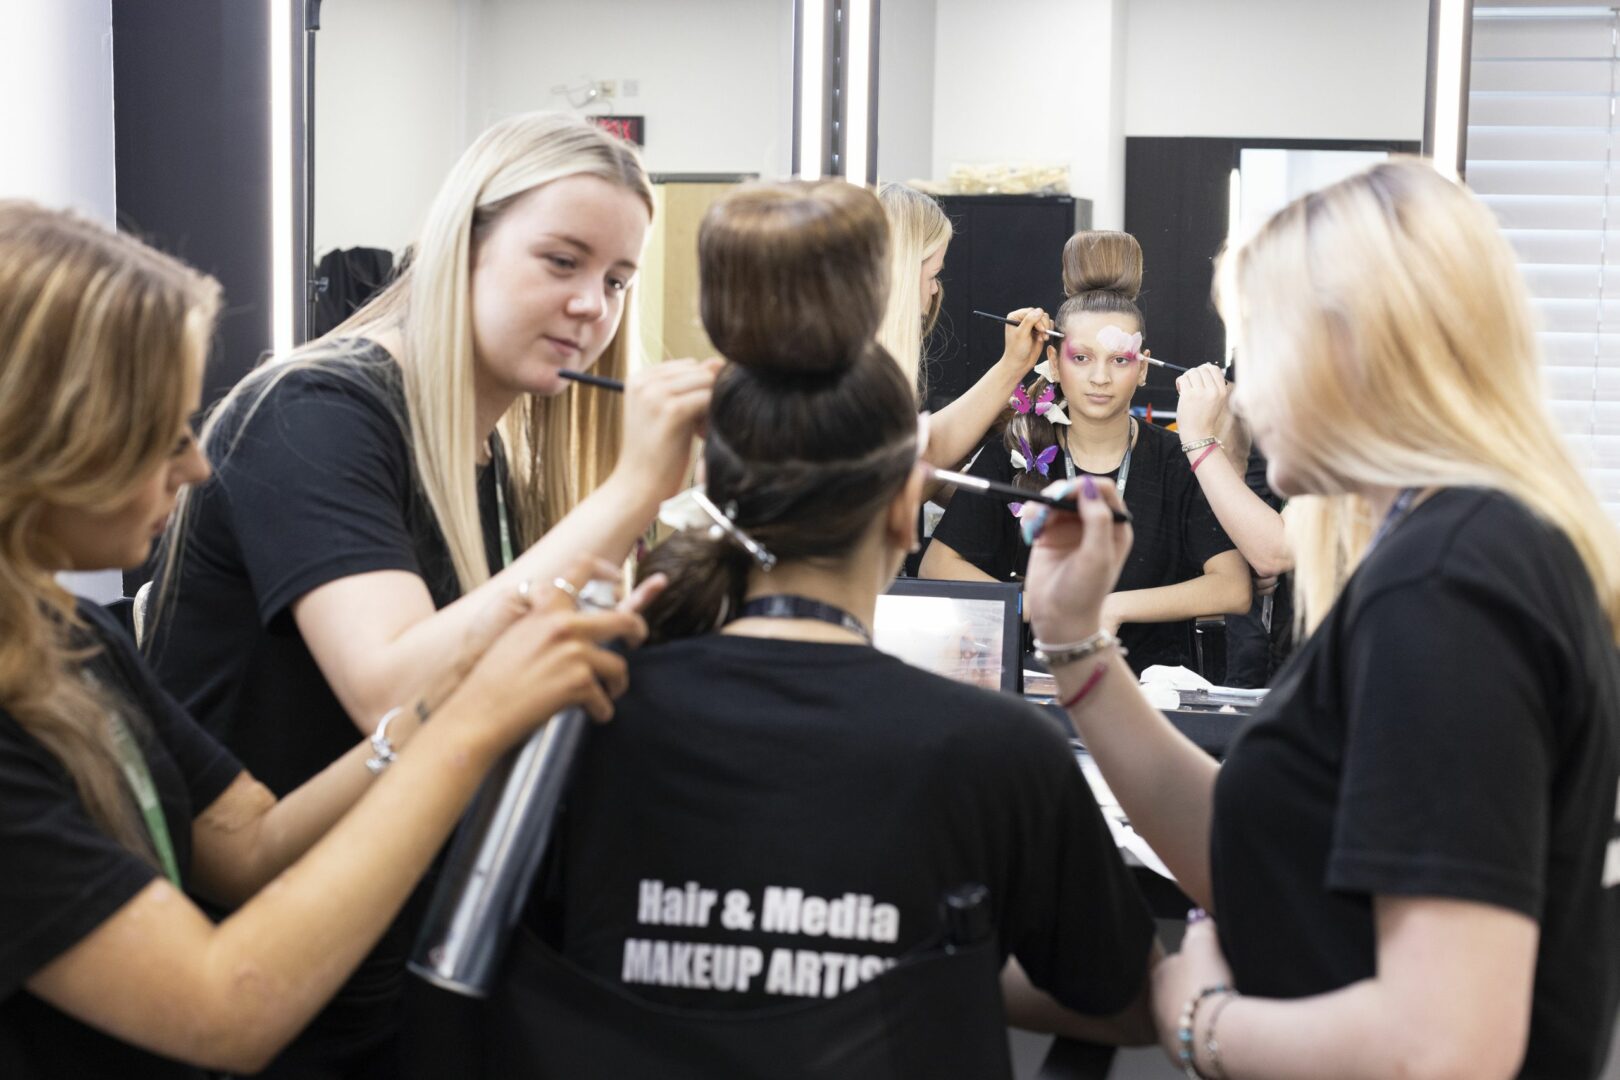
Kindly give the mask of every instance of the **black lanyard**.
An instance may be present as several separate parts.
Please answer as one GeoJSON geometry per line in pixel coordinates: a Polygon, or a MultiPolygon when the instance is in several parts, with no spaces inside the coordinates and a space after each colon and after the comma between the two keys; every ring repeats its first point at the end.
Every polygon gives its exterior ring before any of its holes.
{"type": "Polygon", "coordinates": [[[1393,502],[1383,521],[1373,537],[1363,555],[1363,559],[1372,552],[1411,510],[1419,489],[1412,487],[1401,490],[1393,502]]]}
{"type": "Polygon", "coordinates": [[[860,620],[841,608],[799,595],[781,594],[748,600],[734,618],[812,619],[838,626],[859,636],[869,646],[872,640],[870,632],[860,620]]]}
{"type": "MultiPolygon", "coordinates": [[[[1118,470],[1115,482],[1117,491],[1121,499],[1124,499],[1136,434],[1136,420],[1131,416],[1128,427],[1127,447],[1118,470]]],[[[1078,474],[1072,457],[1068,452],[1065,438],[1064,456],[1067,478],[1071,480],[1078,474]]]]}

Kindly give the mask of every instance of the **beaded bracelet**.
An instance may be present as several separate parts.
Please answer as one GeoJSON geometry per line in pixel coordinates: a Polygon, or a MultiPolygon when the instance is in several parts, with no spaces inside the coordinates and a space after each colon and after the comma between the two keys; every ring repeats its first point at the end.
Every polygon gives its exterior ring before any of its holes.
{"type": "Polygon", "coordinates": [[[1216,1026],[1226,1006],[1241,995],[1235,989],[1229,991],[1214,1004],[1205,1035],[1205,1049],[1209,1058],[1211,1080],[1226,1080],[1225,1072],[1220,1060],[1219,1047],[1216,1035],[1216,1026]]]}
{"type": "Polygon", "coordinates": [[[1061,644],[1050,644],[1037,639],[1033,643],[1037,657],[1051,667],[1055,667],[1084,660],[1107,648],[1119,646],[1120,642],[1117,636],[1105,630],[1101,630],[1079,641],[1061,644]]]}
{"type": "Polygon", "coordinates": [[[1211,1080],[1198,1070],[1195,1057],[1194,1030],[1197,1009],[1207,997],[1230,992],[1231,987],[1224,982],[1205,987],[1187,1000],[1178,1019],[1177,1033],[1179,1045],[1178,1060],[1188,1080],[1211,1080]]]}

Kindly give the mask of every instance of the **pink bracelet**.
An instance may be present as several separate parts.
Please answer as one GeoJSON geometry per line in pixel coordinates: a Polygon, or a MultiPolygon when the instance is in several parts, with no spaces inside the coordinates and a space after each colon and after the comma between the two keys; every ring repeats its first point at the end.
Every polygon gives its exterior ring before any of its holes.
{"type": "Polygon", "coordinates": [[[1219,444],[1209,446],[1195,459],[1191,462],[1191,468],[1195,473],[1199,465],[1212,454],[1220,449],[1219,444]]]}
{"type": "Polygon", "coordinates": [[[1060,707],[1067,710],[1075,706],[1093,690],[1105,675],[1110,665],[1104,663],[1098,665],[1076,693],[1068,699],[1060,702],[1060,707]]]}

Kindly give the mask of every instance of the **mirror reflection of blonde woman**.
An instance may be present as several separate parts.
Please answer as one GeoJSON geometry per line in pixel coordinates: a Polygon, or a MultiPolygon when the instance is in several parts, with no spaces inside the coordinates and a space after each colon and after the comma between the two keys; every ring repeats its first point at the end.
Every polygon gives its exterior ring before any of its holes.
{"type": "Polygon", "coordinates": [[[203,1077],[203,1069],[253,1073],[291,1040],[355,969],[406,900],[494,760],[561,707],[576,702],[605,719],[624,684],[624,660],[592,643],[644,631],[627,613],[577,616],[556,589],[524,597],[511,588],[489,598],[443,665],[454,673],[472,669],[419,731],[412,713],[389,727],[387,753],[350,730],[347,749],[317,776],[278,799],[167,695],[112,617],[56,585],[54,572],[133,568],[144,563],[183,486],[206,481],[210,469],[187,423],[197,404],[220,291],[214,282],[135,241],[61,212],[0,199],[0,661],[0,1069],[8,1077],[203,1077]],[[235,910],[218,923],[198,908],[191,895],[235,910]]]}
{"type": "MultiPolygon", "coordinates": [[[[634,287],[654,201],[635,149],[576,117],[534,112],[505,119],[480,136],[451,171],[431,205],[409,269],[386,291],[321,340],[254,373],[220,406],[203,437],[216,462],[216,480],[199,488],[171,536],[150,652],[167,687],[276,791],[287,791],[323,769],[360,732],[370,732],[401,692],[436,673],[489,596],[522,580],[550,581],[579,550],[619,562],[682,480],[695,424],[705,408],[717,365],[677,360],[630,372],[634,287]],[[624,395],[563,381],[558,371],[589,369],[630,382],[624,395]]],[[[367,1076],[398,1028],[405,958],[414,933],[408,913],[347,991],[287,1056],[293,1062],[367,1076]]]]}
{"type": "MultiPolygon", "coordinates": [[[[890,267],[889,300],[877,339],[900,364],[909,381],[920,384],[925,340],[938,321],[943,295],[939,278],[953,230],[949,219],[934,198],[903,185],[891,183],[882,185],[879,194],[890,228],[890,267]]],[[[1004,329],[1004,351],[995,363],[967,391],[932,417],[928,462],[940,468],[956,468],[967,460],[1005,409],[1013,392],[1041,358],[1053,322],[1040,308],[1026,308],[1007,313],[1019,323],[1004,329]]],[[[928,492],[948,496],[949,489],[930,481],[928,492]]]]}
{"type": "MultiPolygon", "coordinates": [[[[1604,1070],[1620,989],[1620,536],[1567,450],[1546,403],[1531,311],[1512,252],[1486,207],[1422,162],[1385,163],[1293,203],[1221,261],[1219,304],[1242,357],[1236,404],[1267,458],[1270,486],[1292,500],[1298,594],[1311,630],[1220,767],[1178,734],[1143,698],[1111,646],[1053,668],[1073,720],[1131,821],[1215,922],[1200,920],[1155,976],[1155,1011],[1165,1049],[1199,1075],[1248,1080],[1409,1076],[1594,1078],[1604,1070]]],[[[1082,490],[1082,517],[1048,518],[1031,555],[1028,601],[1039,638],[1074,643],[1097,631],[1103,601],[1131,543],[1130,527],[1110,524],[1111,484],[1082,490]]]]}

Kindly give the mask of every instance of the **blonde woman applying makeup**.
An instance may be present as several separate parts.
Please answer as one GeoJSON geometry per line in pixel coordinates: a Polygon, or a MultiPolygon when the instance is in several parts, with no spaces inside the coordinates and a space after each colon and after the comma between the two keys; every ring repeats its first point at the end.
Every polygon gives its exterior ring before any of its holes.
{"type": "Polygon", "coordinates": [[[1133,538],[1110,523],[1111,485],[1082,490],[1082,513],[1035,520],[1028,597],[1033,628],[1046,647],[1071,718],[1130,818],[1190,895],[1220,922],[1196,919],[1180,952],[1155,972],[1155,1009],[1165,1050],[1192,1076],[1253,1080],[1355,1080],[1378,1077],[1592,1080],[1604,1071],[1620,990],[1620,536],[1571,456],[1546,404],[1532,314],[1513,254],[1490,211],[1465,189],[1414,159],[1382,164],[1293,203],[1220,261],[1218,304],[1243,357],[1236,404],[1269,462],[1268,477],[1298,526],[1296,590],[1310,632],[1220,766],[1179,735],[1142,697],[1101,628],[1103,603],[1133,538]]]}
{"type": "MultiPolygon", "coordinates": [[[[923,344],[938,321],[943,294],[939,278],[954,228],[934,198],[903,185],[887,182],[878,192],[890,227],[889,299],[877,340],[898,361],[909,382],[918,386],[919,399],[924,399],[923,344]]],[[[1000,358],[966,392],[932,416],[927,461],[940,468],[955,468],[968,459],[1006,408],[1013,393],[1041,357],[1053,322],[1040,308],[1025,308],[1008,313],[1018,324],[1004,329],[1004,350],[1000,358]]],[[[931,480],[926,494],[948,497],[950,490],[931,480]]]]}
{"type": "MultiPolygon", "coordinates": [[[[284,793],[324,769],[360,732],[368,734],[401,691],[437,671],[487,597],[521,580],[549,581],[581,550],[619,563],[681,480],[718,365],[676,360],[631,373],[633,287],[652,212],[652,191],[634,148],[576,117],[536,112],[505,119],[480,136],[452,170],[431,205],[410,267],[386,291],[326,337],[253,373],[220,405],[202,435],[217,472],[184,506],[169,537],[149,651],[166,687],[270,786],[284,793]],[[624,395],[568,382],[558,372],[590,368],[630,383],[624,395]]],[[[347,991],[276,1067],[296,1076],[305,1068],[363,1077],[386,1073],[413,929],[409,911],[347,991]]]]}

